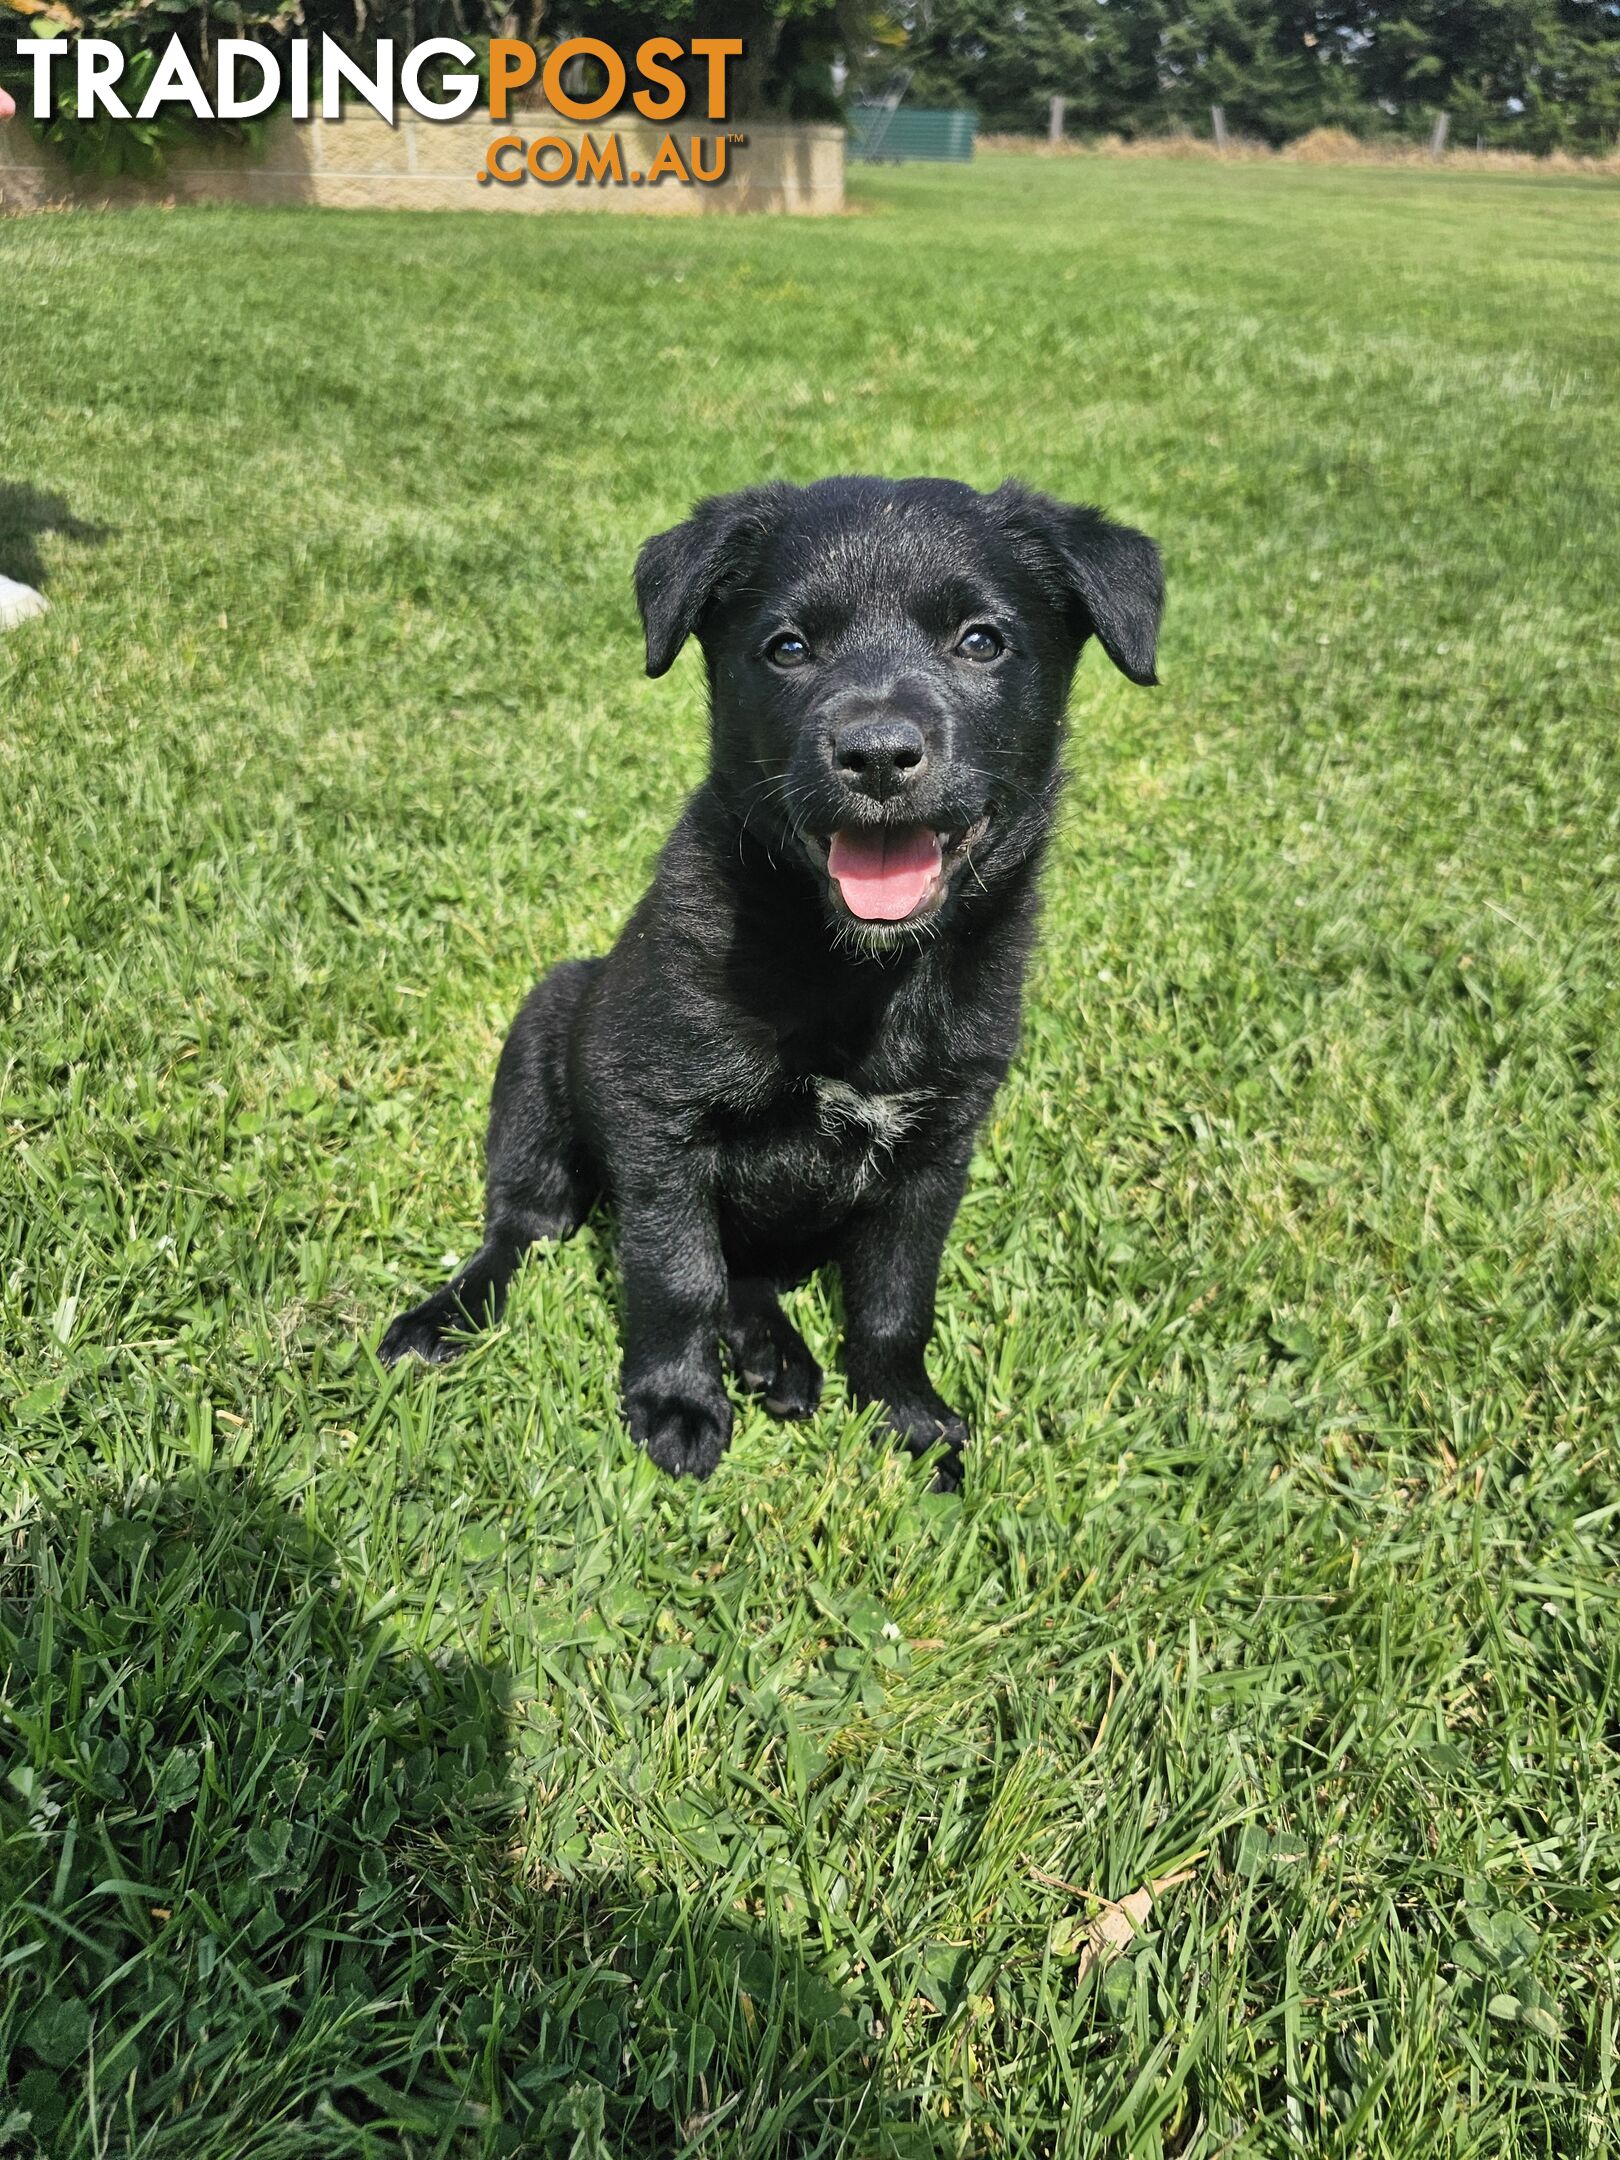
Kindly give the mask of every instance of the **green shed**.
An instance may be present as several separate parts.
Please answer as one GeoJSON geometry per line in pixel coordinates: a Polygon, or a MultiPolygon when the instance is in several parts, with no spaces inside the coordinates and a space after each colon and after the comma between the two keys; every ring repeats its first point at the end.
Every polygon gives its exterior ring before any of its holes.
{"type": "Polygon", "coordinates": [[[972,111],[868,104],[856,104],[847,109],[847,157],[868,162],[912,161],[971,162],[977,118],[972,111]]]}

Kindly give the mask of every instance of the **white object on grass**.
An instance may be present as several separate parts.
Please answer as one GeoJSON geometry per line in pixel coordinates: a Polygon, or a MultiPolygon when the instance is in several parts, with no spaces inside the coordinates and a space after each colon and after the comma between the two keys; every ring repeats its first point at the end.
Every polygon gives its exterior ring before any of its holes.
{"type": "Polygon", "coordinates": [[[46,612],[49,604],[43,595],[28,585],[0,576],[0,631],[8,630],[23,621],[46,612]]]}

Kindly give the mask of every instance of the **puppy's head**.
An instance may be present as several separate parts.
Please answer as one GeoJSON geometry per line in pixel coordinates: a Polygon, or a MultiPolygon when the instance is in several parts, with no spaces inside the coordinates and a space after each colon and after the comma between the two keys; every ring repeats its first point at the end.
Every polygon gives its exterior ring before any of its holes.
{"type": "Polygon", "coordinates": [[[714,785],[735,815],[775,853],[817,880],[832,924],[870,944],[890,943],[936,929],[1038,849],[1050,820],[1068,686],[1083,643],[1092,635],[1130,680],[1152,684],[1163,586],[1158,551],[1144,535],[1011,483],[986,496],[954,481],[839,478],[802,488],[778,483],[700,502],[687,522],[646,542],[635,571],[651,676],[664,674],[691,634],[704,646],[711,690],[714,785]]]}

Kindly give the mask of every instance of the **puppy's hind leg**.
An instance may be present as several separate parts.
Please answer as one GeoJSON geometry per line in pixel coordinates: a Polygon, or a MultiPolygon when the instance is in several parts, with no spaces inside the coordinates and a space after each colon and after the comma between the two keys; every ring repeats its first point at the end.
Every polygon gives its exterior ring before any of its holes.
{"type": "Polygon", "coordinates": [[[822,1382],[822,1371],[796,1328],[781,1307],[775,1283],[761,1276],[731,1276],[721,1336],[740,1387],[763,1398],[766,1410],[777,1418],[796,1420],[809,1417],[819,1404],[822,1382]]]}
{"type": "Polygon", "coordinates": [[[493,1323],[503,1310],[507,1287],[531,1238],[521,1238],[514,1225],[491,1226],[478,1250],[447,1283],[420,1304],[392,1320],[377,1349],[380,1363],[388,1367],[413,1355],[431,1363],[449,1362],[469,1347],[464,1337],[493,1323]]]}
{"type": "Polygon", "coordinates": [[[389,1366],[413,1354],[436,1364],[456,1357],[468,1346],[462,1337],[494,1322],[503,1310],[508,1286],[526,1249],[535,1242],[567,1238],[585,1218],[600,1186],[576,1130],[566,1085],[569,1034],[577,1004],[599,961],[565,963],[549,973],[526,1000],[503,1048],[495,1083],[487,1145],[486,1227],[483,1244],[449,1281],[418,1306],[393,1320],[378,1348],[379,1361],[389,1366]]]}

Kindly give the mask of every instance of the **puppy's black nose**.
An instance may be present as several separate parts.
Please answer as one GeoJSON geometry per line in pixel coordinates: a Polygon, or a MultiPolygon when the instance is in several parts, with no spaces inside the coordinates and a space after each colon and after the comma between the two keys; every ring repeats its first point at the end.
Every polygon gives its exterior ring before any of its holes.
{"type": "Polygon", "coordinates": [[[899,718],[864,720],[840,729],[833,738],[833,758],[840,776],[853,787],[882,801],[921,775],[928,765],[925,739],[917,725],[899,718]]]}

